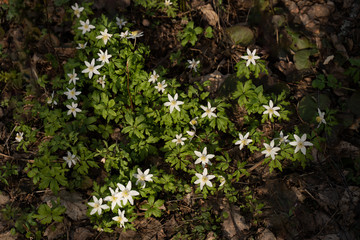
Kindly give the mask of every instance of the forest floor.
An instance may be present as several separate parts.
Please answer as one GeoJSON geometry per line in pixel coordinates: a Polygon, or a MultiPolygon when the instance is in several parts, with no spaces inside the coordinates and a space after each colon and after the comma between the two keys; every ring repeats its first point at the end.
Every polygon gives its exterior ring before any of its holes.
{"type": "MultiPolygon", "coordinates": [[[[148,15],[146,9],[136,6],[129,0],[113,1],[95,1],[93,8],[96,17],[105,14],[110,17],[122,15],[138,29],[144,32],[144,37],[138,40],[151,48],[146,68],[151,70],[160,65],[169,69],[168,78],[174,77],[181,82],[201,81],[212,76],[211,96],[216,98],[219,94],[222,81],[235,72],[234,65],[246,51],[246,47],[232,43],[226,36],[225,30],[231,26],[239,25],[249,27],[254,34],[249,48],[258,49],[257,54],[266,60],[269,76],[260,79],[266,89],[282,85],[287,87],[294,98],[292,104],[296,110],[298,102],[306,96],[314,96],[325,92],[337,113],[338,123],[334,128],[331,135],[324,134],[326,142],[322,151],[312,149],[313,160],[304,168],[289,163],[283,167],[283,171],[274,171],[270,173],[267,165],[256,164],[258,160],[249,161],[249,168],[253,167],[250,177],[243,176],[236,184],[237,188],[249,187],[251,196],[263,205],[262,214],[242,210],[241,205],[212,197],[200,204],[185,198],[178,203],[178,212],[167,208],[161,218],[136,219],[134,225],[137,231],[117,231],[110,233],[96,232],[86,215],[86,206],[83,199],[89,199],[88,191],[71,193],[64,191],[59,193],[67,206],[79,218],[68,215],[62,223],[54,223],[45,230],[44,239],[107,239],[172,239],[182,227],[191,228],[183,219],[184,214],[196,217],[200,207],[211,207],[219,216],[224,210],[231,215],[220,224],[215,237],[213,232],[206,232],[203,239],[257,239],[261,240],[284,239],[316,239],[321,240],[360,239],[360,140],[359,85],[349,82],[345,74],[345,61],[350,58],[359,58],[360,54],[360,2],[355,0],[313,0],[271,0],[258,6],[251,0],[225,1],[220,5],[216,1],[198,0],[187,1],[187,9],[173,18],[158,14],[148,15]],[[178,36],[186,24],[185,16],[197,26],[212,26],[214,38],[201,37],[194,46],[185,48],[181,45],[178,36]],[[317,53],[310,56],[311,67],[298,70],[294,58],[294,50],[288,50],[292,44],[303,44],[297,39],[306,39],[319,49],[317,53]],[[200,76],[194,77],[170,60],[170,56],[179,50],[190,59],[195,57],[202,62],[200,76]],[[318,74],[333,74],[343,87],[354,88],[355,92],[340,88],[328,87],[321,91],[311,85],[318,74]],[[285,26],[294,28],[300,37],[294,37],[285,26]],[[345,109],[340,103],[347,103],[350,98],[353,102],[345,109]],[[283,18],[285,23],[278,26],[274,23],[283,18]],[[336,62],[330,56],[344,60],[336,62]],[[261,5],[265,10],[260,11],[261,5]]],[[[64,7],[56,7],[49,2],[47,25],[42,13],[36,10],[38,0],[27,9],[22,9],[21,19],[6,20],[6,11],[2,10],[0,40],[4,56],[0,60],[0,71],[16,70],[30,81],[35,72],[38,76],[46,74],[50,77],[65,74],[60,67],[55,67],[47,57],[48,52],[55,55],[61,65],[77,51],[72,41],[71,25],[64,7]],[[52,34],[42,34],[42,29],[52,34]]],[[[18,175],[7,177],[8,185],[0,183],[0,208],[6,209],[7,205],[20,209],[26,206],[34,206],[51,198],[49,191],[34,189],[31,179],[27,177],[25,167],[35,154],[17,151],[9,139],[13,132],[8,126],[13,120],[13,109],[1,103],[0,110],[0,165],[4,166],[7,161],[19,165],[18,175]]],[[[7,219],[3,217],[0,223],[0,239],[25,239],[19,232],[14,236],[10,232],[17,218],[7,219]]],[[[1,90],[1,102],[23,92],[22,87],[1,90]]],[[[300,115],[291,124],[304,122],[300,115]]]]}

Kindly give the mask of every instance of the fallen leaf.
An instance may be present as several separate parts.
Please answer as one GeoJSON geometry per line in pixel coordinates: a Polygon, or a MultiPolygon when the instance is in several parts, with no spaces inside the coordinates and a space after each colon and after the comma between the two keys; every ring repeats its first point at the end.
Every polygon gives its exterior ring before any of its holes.
{"type": "Polygon", "coordinates": [[[53,223],[49,225],[46,229],[44,233],[44,236],[46,236],[48,240],[58,239],[61,236],[65,234],[66,234],[66,227],[64,223],[62,222],[53,222],[53,223]]]}
{"type": "Polygon", "coordinates": [[[76,240],[80,240],[93,239],[94,235],[91,231],[86,228],[82,227],[78,228],[76,228],[75,232],[73,234],[73,238],[71,239],[76,240]]]}
{"type": "Polygon", "coordinates": [[[324,61],[323,64],[326,65],[332,60],[334,59],[334,55],[332,55],[328,56],[324,61]]]}
{"type": "Polygon", "coordinates": [[[210,4],[209,4],[199,7],[200,10],[203,15],[203,16],[209,24],[210,25],[214,27],[218,27],[220,26],[219,21],[219,17],[216,12],[215,12],[210,4]]]}
{"type": "Polygon", "coordinates": [[[9,196],[5,193],[4,192],[0,192],[0,205],[4,205],[8,203],[10,200],[9,196]]]}

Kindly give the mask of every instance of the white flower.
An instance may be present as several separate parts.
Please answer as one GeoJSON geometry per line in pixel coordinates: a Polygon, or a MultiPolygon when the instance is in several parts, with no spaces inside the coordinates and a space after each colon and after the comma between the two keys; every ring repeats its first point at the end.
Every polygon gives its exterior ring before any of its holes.
{"type": "Polygon", "coordinates": [[[94,208],[91,210],[90,215],[92,215],[96,213],[97,211],[98,215],[101,215],[102,211],[103,208],[104,210],[109,208],[109,206],[108,206],[104,204],[104,205],[102,204],[103,200],[102,198],[98,199],[94,196],[93,197],[93,202],[90,202],[87,204],[94,208]]]}
{"type": "Polygon", "coordinates": [[[200,107],[205,111],[202,115],[201,117],[203,118],[207,116],[208,116],[209,119],[211,119],[211,117],[215,117],[215,118],[217,117],[215,113],[212,112],[216,110],[216,107],[211,107],[210,101],[209,103],[208,101],[208,106],[206,107],[201,105],[200,107]]]}
{"type": "Polygon", "coordinates": [[[277,155],[277,151],[282,150],[278,147],[274,147],[274,141],[273,139],[270,143],[270,145],[266,143],[263,143],[263,144],[265,148],[266,149],[261,152],[263,155],[264,153],[266,158],[267,157],[271,156],[272,160],[273,160],[275,159],[275,155],[277,155]]]}
{"type": "Polygon", "coordinates": [[[117,187],[114,191],[113,189],[109,187],[109,189],[111,193],[111,195],[104,198],[105,201],[107,201],[111,202],[111,210],[113,210],[116,206],[117,204],[120,207],[122,207],[120,200],[121,202],[120,192],[119,194],[118,189],[117,187]]]}
{"type": "Polygon", "coordinates": [[[120,18],[116,17],[116,23],[120,29],[127,24],[127,20],[126,22],[123,18],[120,18]]]}
{"type": "Polygon", "coordinates": [[[282,130],[279,135],[279,138],[274,138],[279,140],[279,144],[277,145],[281,145],[283,143],[285,144],[290,141],[286,138],[290,137],[287,135],[288,136],[284,136],[282,130]]]}
{"type": "Polygon", "coordinates": [[[67,99],[72,99],[77,100],[77,97],[76,96],[81,94],[81,91],[76,91],[75,86],[74,88],[70,90],[71,89],[67,88],[68,91],[63,93],[67,96],[67,99]]]}
{"type": "Polygon", "coordinates": [[[246,60],[247,60],[246,66],[248,67],[250,64],[251,62],[254,65],[256,65],[255,59],[256,60],[261,58],[255,55],[256,54],[256,50],[255,48],[251,54],[251,52],[247,47],[247,52],[248,56],[242,56],[240,57],[246,60]]]}
{"type": "Polygon", "coordinates": [[[196,129],[195,126],[195,124],[196,126],[198,122],[197,121],[198,117],[196,117],[189,122],[191,126],[195,129],[196,129]]]}
{"type": "Polygon", "coordinates": [[[66,105],[66,106],[69,110],[68,109],[67,115],[73,114],[74,117],[76,117],[76,113],[79,112],[83,111],[82,110],[78,108],[77,109],[78,104],[73,102],[72,101],[72,105],[66,105]]]}
{"type": "Polygon", "coordinates": [[[106,76],[102,76],[104,77],[99,77],[97,81],[97,83],[101,84],[102,88],[105,88],[105,85],[106,81],[105,83],[106,76]]]}
{"type": "Polygon", "coordinates": [[[123,203],[123,205],[127,205],[126,204],[129,200],[129,202],[132,206],[134,204],[132,196],[136,196],[140,193],[134,190],[131,190],[132,185],[131,182],[132,181],[129,181],[126,187],[123,185],[119,183],[117,185],[120,190],[121,190],[120,195],[121,199],[123,203]]]}
{"type": "Polygon", "coordinates": [[[197,67],[200,62],[199,60],[197,61],[196,62],[193,58],[192,60],[187,60],[189,64],[188,68],[193,69],[196,73],[197,71],[197,67]]]}
{"type": "Polygon", "coordinates": [[[114,34],[109,34],[108,31],[108,29],[103,30],[105,31],[100,31],[100,35],[95,38],[98,39],[102,39],[105,45],[106,45],[108,41],[112,36],[114,34]]]}
{"type": "Polygon", "coordinates": [[[80,9],[77,3],[74,3],[76,4],[70,7],[74,10],[74,15],[75,15],[79,18],[80,17],[80,13],[84,10],[84,7],[80,7],[80,9]]]}
{"type": "Polygon", "coordinates": [[[280,117],[280,114],[276,111],[280,109],[280,107],[274,107],[272,100],[270,100],[269,103],[268,107],[267,105],[263,105],[263,106],[266,110],[262,113],[265,114],[269,114],[269,118],[273,118],[272,117],[273,114],[279,117],[280,117]]]}
{"type": "Polygon", "coordinates": [[[137,173],[138,171],[137,175],[135,172],[134,177],[137,178],[136,185],[141,184],[141,185],[143,189],[146,185],[146,181],[150,182],[154,181],[152,180],[153,174],[149,174],[150,169],[146,169],[143,173],[138,167],[137,169],[137,173]]]}
{"type": "Polygon", "coordinates": [[[89,73],[89,79],[91,79],[94,73],[95,74],[100,74],[100,73],[97,69],[101,68],[103,66],[99,65],[95,66],[95,59],[92,59],[91,63],[90,63],[86,61],[84,62],[87,67],[86,69],[82,70],[82,73],[89,73]]]}
{"type": "Polygon", "coordinates": [[[87,44],[87,42],[83,43],[78,43],[78,47],[75,48],[77,49],[85,49],[85,48],[87,44]]]}
{"type": "Polygon", "coordinates": [[[197,164],[201,163],[204,168],[206,165],[207,164],[211,165],[211,163],[209,159],[211,159],[215,157],[215,155],[211,154],[207,154],[207,147],[204,147],[204,148],[202,153],[198,151],[194,151],[195,155],[198,157],[199,157],[195,162],[195,164],[197,164]]]}
{"type": "Polygon", "coordinates": [[[191,140],[195,135],[197,133],[194,131],[186,131],[187,133],[190,137],[189,139],[191,140]]]}
{"type": "Polygon", "coordinates": [[[70,79],[69,80],[69,85],[72,81],[74,85],[76,85],[76,81],[80,79],[77,77],[77,72],[76,74],[75,70],[74,68],[72,73],[68,73],[67,75],[70,79]]]}
{"type": "Polygon", "coordinates": [[[66,162],[69,168],[71,168],[72,165],[76,165],[78,158],[70,152],[68,150],[67,152],[67,156],[64,156],[63,158],[66,162]]]}
{"type": "Polygon", "coordinates": [[[307,141],[306,140],[306,134],[303,134],[301,138],[295,134],[294,135],[295,141],[293,142],[288,143],[293,146],[296,146],[294,153],[296,153],[300,150],[305,156],[306,154],[306,146],[313,146],[313,144],[307,141]]]}
{"type": "Polygon", "coordinates": [[[19,132],[17,133],[16,134],[15,140],[18,142],[21,142],[23,139],[23,134],[25,133],[21,132],[19,132]]]}
{"type": "Polygon", "coordinates": [[[80,30],[82,30],[82,34],[85,34],[86,32],[90,32],[92,28],[93,30],[95,27],[95,26],[90,24],[89,20],[88,18],[85,22],[81,20],[80,21],[81,26],[77,28],[80,30]]]}
{"type": "Polygon", "coordinates": [[[321,123],[327,124],[325,118],[325,112],[321,112],[321,111],[318,107],[318,116],[316,117],[316,121],[319,123],[317,127],[318,128],[320,127],[321,123]]]}
{"type": "Polygon", "coordinates": [[[47,103],[52,105],[53,108],[53,105],[57,105],[57,103],[54,99],[54,90],[51,95],[52,96],[47,98],[47,103]]]}
{"type": "Polygon", "coordinates": [[[161,81],[163,82],[158,82],[156,87],[155,85],[155,89],[156,89],[160,92],[161,90],[162,94],[164,92],[166,87],[167,87],[167,83],[166,85],[165,80],[161,81]]]}
{"type": "Polygon", "coordinates": [[[200,189],[202,190],[205,184],[206,185],[210,187],[212,187],[212,182],[211,184],[210,180],[216,177],[213,175],[207,175],[208,173],[207,168],[204,168],[203,173],[201,174],[197,173],[195,174],[197,178],[199,179],[195,181],[194,184],[200,184],[200,189]]]}
{"type": "Polygon", "coordinates": [[[182,137],[182,134],[176,134],[176,138],[171,141],[177,144],[176,145],[180,144],[183,145],[184,145],[184,141],[187,139],[184,137],[182,137]]]}
{"type": "Polygon", "coordinates": [[[124,223],[129,221],[128,220],[124,215],[125,215],[125,210],[121,211],[122,210],[118,209],[118,216],[113,217],[112,219],[117,222],[119,223],[120,227],[125,227],[124,223]]]}
{"type": "Polygon", "coordinates": [[[249,135],[249,133],[248,131],[245,135],[244,137],[241,133],[239,133],[239,137],[240,141],[239,139],[235,144],[236,145],[240,145],[239,147],[241,151],[243,147],[247,145],[253,141],[252,139],[247,139],[249,135]]]}
{"type": "Polygon", "coordinates": [[[127,38],[129,35],[129,33],[127,29],[125,32],[121,32],[120,34],[120,38],[127,38]]]}
{"type": "Polygon", "coordinates": [[[102,63],[102,64],[107,63],[109,63],[109,59],[113,56],[109,54],[108,55],[107,50],[104,52],[101,50],[99,50],[98,56],[100,57],[96,60],[99,61],[103,62],[102,63]]]}
{"type": "Polygon", "coordinates": [[[169,7],[171,4],[172,6],[172,4],[171,0],[165,0],[164,5],[166,6],[164,7],[169,7]]]}
{"type": "Polygon", "coordinates": [[[185,103],[181,101],[177,101],[178,97],[178,96],[177,92],[174,96],[174,98],[169,94],[168,93],[168,98],[169,102],[164,103],[165,106],[170,106],[170,112],[171,114],[174,109],[174,108],[178,110],[179,112],[180,110],[179,105],[181,105],[185,103]]]}
{"type": "Polygon", "coordinates": [[[225,177],[221,176],[220,177],[220,185],[218,186],[223,186],[226,182],[226,181],[225,177]]]}
{"type": "Polygon", "coordinates": [[[141,37],[143,36],[143,32],[141,32],[138,30],[136,31],[134,31],[130,32],[127,38],[130,39],[137,39],[135,38],[141,37]]]}
{"type": "Polygon", "coordinates": [[[159,76],[156,72],[155,70],[154,70],[149,79],[148,82],[154,83],[158,80],[159,76]]]}

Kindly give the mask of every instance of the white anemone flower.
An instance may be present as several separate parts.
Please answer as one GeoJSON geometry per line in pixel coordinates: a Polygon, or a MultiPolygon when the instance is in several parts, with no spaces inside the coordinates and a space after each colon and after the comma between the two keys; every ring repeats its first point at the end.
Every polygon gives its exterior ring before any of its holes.
{"type": "Polygon", "coordinates": [[[148,82],[153,83],[154,83],[158,80],[159,76],[154,69],[153,72],[150,77],[148,81],[148,82]]]}
{"type": "Polygon", "coordinates": [[[212,118],[210,117],[215,117],[215,118],[217,117],[215,113],[214,112],[216,109],[216,107],[211,107],[210,101],[209,103],[208,101],[208,106],[206,107],[201,105],[200,107],[205,111],[201,116],[201,118],[203,118],[207,116],[210,120],[212,118]]]}
{"type": "Polygon", "coordinates": [[[85,22],[81,20],[80,21],[81,26],[77,28],[80,30],[82,30],[82,34],[85,34],[86,32],[90,32],[92,28],[93,30],[95,27],[95,26],[90,24],[89,20],[88,18],[85,22]]]}
{"type": "Polygon", "coordinates": [[[113,217],[112,220],[117,221],[115,222],[119,223],[120,227],[124,227],[123,228],[125,227],[125,223],[129,221],[128,220],[125,216],[125,210],[121,211],[122,210],[118,209],[118,216],[113,217]]]}
{"type": "Polygon", "coordinates": [[[216,177],[213,175],[208,175],[207,167],[206,169],[205,167],[202,174],[197,173],[195,174],[197,178],[199,179],[195,181],[194,184],[200,184],[200,189],[202,190],[205,184],[206,185],[210,187],[212,187],[212,184],[210,180],[216,177]]]}
{"type": "Polygon", "coordinates": [[[76,165],[78,159],[75,155],[68,151],[67,152],[67,156],[64,156],[63,158],[67,164],[70,169],[72,165],[76,165]]]}
{"type": "Polygon", "coordinates": [[[197,67],[200,63],[199,59],[198,61],[196,61],[193,59],[191,60],[187,60],[189,64],[188,68],[193,69],[196,73],[197,71],[197,67]]]}
{"type": "Polygon", "coordinates": [[[155,85],[155,89],[159,90],[157,91],[160,92],[164,93],[165,89],[167,86],[166,82],[165,81],[164,79],[162,82],[158,82],[157,85],[156,87],[155,85]]]}
{"type": "Polygon", "coordinates": [[[120,18],[116,17],[116,23],[117,25],[120,29],[127,24],[127,20],[126,22],[123,18],[120,18]]]}
{"type": "Polygon", "coordinates": [[[279,144],[280,146],[283,142],[285,144],[289,142],[288,137],[289,137],[288,135],[284,136],[283,132],[281,131],[279,135],[279,138],[275,138],[275,140],[279,140],[278,146],[279,144]]]}
{"type": "Polygon", "coordinates": [[[181,105],[185,103],[182,101],[177,101],[178,97],[178,94],[176,93],[173,98],[170,94],[168,94],[168,98],[169,102],[165,102],[164,105],[166,106],[170,106],[170,113],[172,113],[173,109],[174,111],[174,108],[179,111],[180,111],[179,105],[181,105]]]}
{"type": "Polygon", "coordinates": [[[95,74],[99,75],[101,73],[97,70],[103,66],[99,65],[95,66],[95,59],[92,59],[91,63],[90,63],[86,61],[84,62],[87,67],[86,69],[82,70],[82,73],[88,73],[89,75],[89,79],[91,79],[94,73],[95,74]]]}
{"type": "Polygon", "coordinates": [[[104,77],[99,77],[97,81],[97,83],[98,83],[103,87],[101,88],[105,88],[105,86],[106,80],[105,82],[106,76],[102,76],[104,77]]]}
{"type": "Polygon", "coordinates": [[[102,39],[105,45],[106,45],[108,41],[112,36],[114,34],[109,34],[108,31],[108,29],[103,30],[105,31],[100,31],[100,35],[95,38],[98,39],[102,39]]]}
{"type": "Polygon", "coordinates": [[[74,85],[76,85],[76,81],[80,79],[77,77],[77,72],[76,74],[75,70],[74,68],[72,73],[68,73],[67,75],[69,78],[69,85],[72,81],[74,85]]]}
{"type": "Polygon", "coordinates": [[[171,1],[172,0],[165,0],[164,5],[166,7],[168,7],[173,4],[171,1]]]}
{"type": "Polygon", "coordinates": [[[109,188],[111,195],[104,198],[105,201],[107,201],[111,202],[111,210],[113,210],[116,206],[117,204],[120,207],[122,207],[121,203],[121,199],[120,194],[118,190],[118,188],[117,187],[114,191],[110,186],[109,188]]]}
{"type": "Polygon", "coordinates": [[[176,138],[171,141],[177,144],[176,145],[180,144],[182,145],[186,144],[183,142],[187,139],[186,137],[182,137],[182,134],[176,134],[176,138]]]}
{"type": "Polygon", "coordinates": [[[57,105],[57,101],[55,101],[54,96],[54,91],[53,91],[50,97],[47,98],[47,104],[51,104],[52,105],[52,109],[54,105],[57,105]]]}
{"type": "Polygon", "coordinates": [[[66,106],[69,110],[68,109],[67,115],[73,114],[74,117],[76,117],[76,113],[79,112],[83,111],[82,110],[78,108],[77,109],[78,104],[73,102],[72,103],[71,105],[66,105],[66,106]]]}
{"type": "Polygon", "coordinates": [[[270,99],[268,107],[267,105],[263,105],[263,106],[266,110],[262,113],[265,114],[269,114],[269,118],[271,119],[273,114],[279,117],[280,117],[280,114],[276,111],[281,109],[279,108],[281,107],[274,107],[273,101],[271,100],[270,99]]]}
{"type": "Polygon", "coordinates": [[[256,49],[252,50],[254,51],[252,53],[247,47],[247,52],[248,56],[242,56],[240,57],[246,60],[247,60],[246,66],[248,67],[250,64],[251,62],[253,65],[257,65],[256,64],[255,60],[260,59],[260,57],[255,55],[256,53],[256,49]]]}
{"type": "Polygon", "coordinates": [[[153,174],[149,174],[150,169],[146,169],[143,173],[138,167],[137,170],[138,173],[136,174],[135,172],[134,177],[137,178],[136,185],[140,184],[142,187],[143,189],[146,185],[146,182],[152,182],[153,180],[152,181],[153,174]]]}
{"type": "Polygon", "coordinates": [[[84,9],[84,7],[80,7],[79,8],[78,3],[76,3],[72,6],[71,7],[74,11],[74,15],[78,17],[79,18],[81,13],[84,9]]]}
{"type": "Polygon", "coordinates": [[[248,139],[249,136],[249,132],[248,131],[245,135],[244,137],[240,132],[239,135],[239,139],[236,143],[235,141],[235,145],[240,145],[239,147],[241,151],[243,147],[247,145],[253,141],[252,139],[248,139]]]}
{"type": "Polygon", "coordinates": [[[108,208],[110,207],[105,204],[101,204],[103,203],[103,199],[101,198],[97,199],[94,195],[93,198],[93,202],[90,202],[87,204],[94,208],[90,211],[90,215],[92,215],[96,213],[99,215],[101,215],[103,208],[104,210],[106,209],[110,209],[108,208]]]}
{"type": "Polygon", "coordinates": [[[325,118],[325,112],[321,112],[321,111],[318,107],[318,116],[316,117],[316,121],[319,123],[317,127],[318,128],[320,127],[321,123],[326,124],[327,124],[325,118]]]}
{"type": "Polygon", "coordinates": [[[263,143],[263,144],[265,148],[266,149],[261,152],[263,155],[264,153],[266,158],[267,157],[271,156],[272,160],[276,159],[275,158],[275,155],[277,155],[279,150],[282,150],[278,147],[274,147],[275,142],[274,141],[273,139],[270,143],[271,144],[263,143]]]}
{"type": "Polygon", "coordinates": [[[16,133],[15,139],[17,142],[21,142],[23,139],[23,134],[25,133],[21,132],[17,132],[19,133],[16,133]]]}
{"type": "Polygon", "coordinates": [[[131,181],[129,181],[126,187],[123,185],[119,183],[117,183],[117,185],[120,190],[120,196],[124,206],[125,205],[128,201],[132,206],[134,203],[133,198],[131,197],[139,195],[139,192],[134,190],[131,190],[132,186],[132,185],[131,181]]]}
{"type": "Polygon", "coordinates": [[[203,151],[202,153],[198,151],[194,151],[195,155],[199,158],[195,161],[195,164],[197,164],[201,163],[204,168],[207,165],[205,164],[212,165],[210,161],[210,159],[214,158],[216,156],[213,154],[207,154],[207,147],[204,147],[203,151]]]}
{"type": "Polygon", "coordinates": [[[109,63],[109,59],[113,56],[109,54],[108,54],[107,50],[104,52],[100,49],[98,54],[99,58],[98,57],[97,61],[101,61],[103,63],[101,64],[108,63],[109,63]]]}
{"type": "Polygon", "coordinates": [[[81,94],[81,91],[76,91],[75,86],[74,88],[70,90],[71,89],[67,88],[68,91],[63,93],[67,96],[67,99],[72,99],[77,100],[77,97],[76,96],[81,94]]]}
{"type": "Polygon", "coordinates": [[[306,154],[306,146],[313,146],[313,144],[307,141],[306,140],[307,135],[305,134],[303,134],[301,138],[295,134],[294,135],[295,141],[293,142],[288,143],[293,146],[296,146],[294,153],[296,153],[300,150],[305,156],[306,154]]]}
{"type": "Polygon", "coordinates": [[[125,32],[122,32],[120,33],[120,37],[121,39],[126,38],[129,36],[129,32],[127,29],[125,32]]]}
{"type": "Polygon", "coordinates": [[[85,49],[87,44],[87,42],[83,43],[78,43],[78,47],[77,45],[76,49],[85,49]]]}

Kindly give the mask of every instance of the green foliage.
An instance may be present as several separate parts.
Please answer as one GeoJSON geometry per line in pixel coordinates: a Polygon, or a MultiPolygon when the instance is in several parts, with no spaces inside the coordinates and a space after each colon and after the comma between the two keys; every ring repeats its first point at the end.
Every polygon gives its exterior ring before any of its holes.
{"type": "Polygon", "coordinates": [[[155,217],[159,217],[161,216],[161,212],[160,207],[162,207],[164,203],[164,200],[155,200],[154,196],[150,196],[148,200],[148,203],[143,204],[141,207],[145,209],[146,209],[145,216],[145,218],[147,218],[153,215],[155,217]]]}
{"type": "Polygon", "coordinates": [[[345,70],[345,74],[352,78],[355,84],[356,82],[359,86],[360,84],[360,59],[350,58],[349,61],[351,65],[350,67],[345,70]]]}
{"type": "Polygon", "coordinates": [[[323,74],[319,74],[312,82],[312,86],[317,89],[322,90],[326,87],[330,88],[337,89],[342,87],[341,83],[331,74],[330,74],[326,76],[323,74]]]}
{"type": "MultiPolygon", "coordinates": [[[[181,45],[184,46],[188,43],[189,43],[193,46],[194,46],[198,39],[197,35],[201,34],[203,31],[204,30],[200,27],[195,27],[193,21],[189,21],[185,28],[184,29],[179,35],[179,37],[181,41],[181,45]]],[[[210,36],[209,30],[208,29],[207,35],[210,36]]]]}
{"type": "Polygon", "coordinates": [[[18,175],[17,165],[14,165],[9,162],[6,162],[6,164],[2,166],[0,166],[0,182],[1,182],[8,186],[9,184],[7,180],[10,176],[14,175],[18,175]]]}
{"type": "Polygon", "coordinates": [[[63,216],[61,216],[66,210],[67,209],[63,206],[59,205],[59,204],[52,201],[52,207],[46,204],[41,204],[38,209],[38,214],[35,214],[34,217],[35,218],[42,224],[50,224],[52,221],[61,222],[63,221],[63,216]]]}

